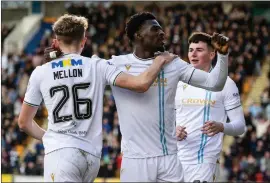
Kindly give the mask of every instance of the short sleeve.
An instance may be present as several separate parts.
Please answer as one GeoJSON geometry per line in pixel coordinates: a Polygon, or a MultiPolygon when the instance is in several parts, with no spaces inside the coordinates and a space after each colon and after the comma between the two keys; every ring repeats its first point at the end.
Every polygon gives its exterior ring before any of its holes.
{"type": "Polygon", "coordinates": [[[224,102],[225,110],[228,111],[236,108],[241,106],[241,101],[239,92],[237,87],[234,81],[228,77],[224,88],[222,92],[224,97],[224,102]]]}
{"type": "Polygon", "coordinates": [[[101,73],[102,73],[103,78],[106,82],[106,84],[113,85],[115,85],[116,78],[123,72],[117,68],[113,63],[112,60],[108,60],[100,59],[98,62],[98,68],[100,72],[101,73]]]}
{"type": "Polygon", "coordinates": [[[176,72],[179,77],[179,81],[183,81],[185,83],[189,83],[190,80],[194,71],[195,71],[195,68],[190,64],[184,61],[178,57],[179,58],[177,58],[173,61],[174,67],[176,70],[176,72]]]}
{"type": "Polygon", "coordinates": [[[36,68],[32,73],[28,82],[28,84],[26,92],[24,99],[24,103],[25,103],[31,106],[39,106],[42,101],[42,95],[40,89],[40,73],[41,75],[40,70],[41,66],[37,67],[36,68]]]}

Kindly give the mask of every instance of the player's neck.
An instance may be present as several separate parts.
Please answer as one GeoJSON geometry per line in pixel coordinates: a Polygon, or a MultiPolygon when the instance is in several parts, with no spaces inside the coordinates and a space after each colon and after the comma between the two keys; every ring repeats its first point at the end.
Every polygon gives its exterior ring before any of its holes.
{"type": "Polygon", "coordinates": [[[141,47],[135,47],[133,54],[137,57],[143,59],[155,58],[154,57],[154,52],[147,51],[141,47]]]}
{"type": "Polygon", "coordinates": [[[201,70],[202,70],[206,72],[211,72],[212,68],[212,66],[210,65],[208,66],[207,66],[203,68],[197,68],[201,70]]]}
{"type": "Polygon", "coordinates": [[[61,50],[63,53],[64,54],[81,54],[81,53],[80,49],[72,47],[62,47],[61,50]]]}

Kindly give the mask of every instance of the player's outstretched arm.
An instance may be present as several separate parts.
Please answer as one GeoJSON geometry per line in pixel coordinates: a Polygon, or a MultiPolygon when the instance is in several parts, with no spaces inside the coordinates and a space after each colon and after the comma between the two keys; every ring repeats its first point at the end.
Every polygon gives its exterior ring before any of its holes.
{"type": "Polygon", "coordinates": [[[246,127],[244,115],[242,106],[239,107],[228,111],[227,110],[227,114],[230,121],[229,123],[225,123],[224,126],[224,134],[234,136],[242,135],[246,130],[246,127]]]}
{"type": "Polygon", "coordinates": [[[41,140],[45,132],[45,130],[40,127],[33,119],[38,109],[38,107],[34,107],[27,104],[23,103],[21,111],[19,117],[18,123],[20,130],[24,131],[26,133],[36,139],[41,140]]]}
{"type": "Polygon", "coordinates": [[[209,73],[196,69],[194,70],[190,79],[188,83],[190,85],[202,88],[212,91],[221,91],[223,88],[225,84],[227,78],[228,72],[228,57],[229,39],[221,34],[214,33],[212,37],[212,41],[211,42],[214,48],[217,50],[218,54],[217,53],[218,57],[217,63],[213,70],[209,73]]]}
{"type": "Polygon", "coordinates": [[[134,76],[129,74],[123,73],[118,76],[115,81],[115,85],[119,87],[129,89],[140,93],[145,92],[149,89],[152,84],[157,77],[158,74],[164,65],[170,62],[176,58],[177,58],[177,56],[168,52],[163,52],[158,55],[154,60],[152,65],[145,71],[139,75],[138,76],[134,76]]]}

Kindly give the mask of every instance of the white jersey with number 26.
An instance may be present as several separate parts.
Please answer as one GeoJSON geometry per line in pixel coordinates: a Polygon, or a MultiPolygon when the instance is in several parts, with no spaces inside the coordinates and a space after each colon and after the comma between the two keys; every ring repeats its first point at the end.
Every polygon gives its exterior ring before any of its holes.
{"type": "Polygon", "coordinates": [[[102,127],[103,97],[105,86],[109,84],[114,85],[115,78],[122,72],[103,59],[97,58],[89,58],[81,56],[77,54],[67,54],[60,58],[47,63],[36,68],[31,75],[24,100],[25,103],[32,106],[39,106],[43,99],[48,111],[48,128],[43,138],[44,145],[46,154],[58,149],[68,147],[79,148],[92,154],[97,157],[101,157],[102,141],[102,127]]]}

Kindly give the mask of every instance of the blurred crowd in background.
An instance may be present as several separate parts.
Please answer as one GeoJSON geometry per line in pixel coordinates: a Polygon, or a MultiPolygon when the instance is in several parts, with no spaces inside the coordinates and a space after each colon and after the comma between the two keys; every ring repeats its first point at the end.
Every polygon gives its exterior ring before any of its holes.
{"type": "MultiPolygon", "coordinates": [[[[261,67],[269,50],[269,23],[264,19],[255,19],[252,15],[252,7],[241,5],[228,4],[224,6],[220,3],[198,4],[188,8],[183,4],[175,5],[171,7],[164,7],[153,4],[143,7],[127,7],[123,4],[105,3],[99,3],[93,6],[82,3],[68,3],[66,9],[68,13],[85,16],[89,21],[89,28],[87,34],[88,39],[81,55],[91,57],[94,53],[100,57],[108,59],[113,55],[119,55],[132,52],[132,48],[125,33],[125,23],[131,15],[144,10],[154,13],[163,28],[167,38],[166,49],[187,61],[188,43],[188,37],[194,31],[201,31],[211,34],[215,32],[221,33],[229,37],[231,41],[229,61],[229,75],[236,83],[243,99],[252,87],[252,78],[261,75],[261,67]]],[[[43,163],[44,149],[41,142],[35,142],[32,149],[27,148],[32,139],[19,130],[17,123],[19,114],[30,75],[35,67],[44,63],[43,58],[43,50],[50,45],[54,36],[51,32],[50,34],[45,34],[34,54],[2,54],[1,101],[1,119],[2,127],[1,131],[2,173],[9,173],[31,175],[43,175],[43,163]]],[[[241,137],[236,137],[228,152],[224,152],[224,162],[220,165],[223,167],[221,173],[222,180],[243,180],[270,181],[270,91],[269,86],[270,74],[268,74],[268,82],[265,89],[261,95],[261,103],[251,103],[249,109],[245,112],[246,122],[248,129],[246,134],[241,137]]],[[[103,131],[104,143],[102,151],[101,167],[99,173],[99,177],[112,177],[119,176],[121,163],[120,143],[121,139],[117,111],[109,87],[104,97],[103,120],[103,131]]],[[[41,124],[47,116],[45,108],[41,105],[35,118],[41,124]]],[[[2,44],[12,27],[2,26],[1,32],[2,38],[2,44]]]]}

